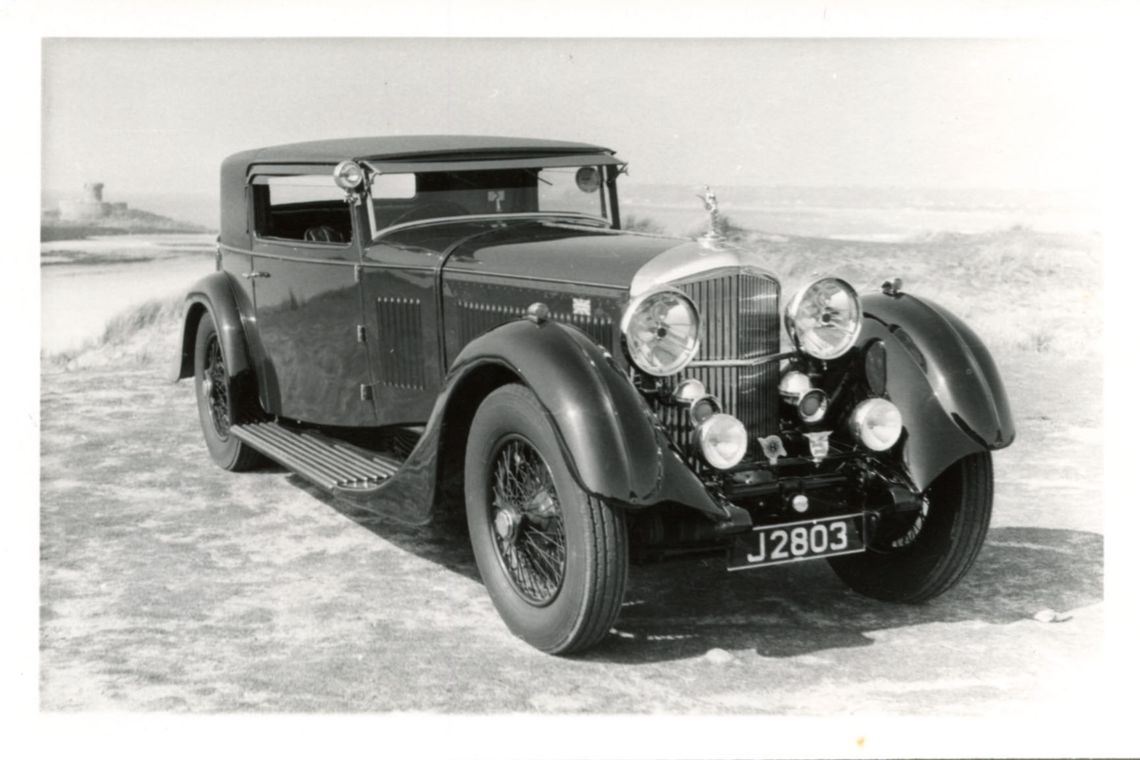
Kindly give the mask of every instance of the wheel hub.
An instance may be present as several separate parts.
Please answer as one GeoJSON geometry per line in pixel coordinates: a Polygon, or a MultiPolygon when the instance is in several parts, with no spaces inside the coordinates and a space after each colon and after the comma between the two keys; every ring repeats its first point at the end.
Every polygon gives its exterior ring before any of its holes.
{"type": "Polygon", "coordinates": [[[519,525],[521,521],[519,514],[515,510],[508,508],[500,508],[496,513],[494,517],[494,528],[497,535],[501,540],[508,542],[513,542],[517,536],[519,525]]]}

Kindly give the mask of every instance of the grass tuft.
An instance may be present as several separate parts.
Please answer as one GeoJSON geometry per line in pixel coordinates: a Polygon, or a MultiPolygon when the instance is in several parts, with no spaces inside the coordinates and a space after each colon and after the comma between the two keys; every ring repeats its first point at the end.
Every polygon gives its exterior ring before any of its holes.
{"type": "Polygon", "coordinates": [[[626,231],[662,235],[666,234],[664,225],[650,217],[641,215],[629,214],[622,217],[621,222],[621,228],[626,231]]]}
{"type": "Polygon", "coordinates": [[[87,341],[77,348],[44,355],[40,359],[49,368],[66,371],[94,367],[135,365],[146,366],[163,361],[172,361],[179,347],[180,326],[185,310],[184,296],[178,296],[167,299],[152,299],[124,310],[109,320],[100,336],[87,341]]]}
{"type": "Polygon", "coordinates": [[[184,313],[184,298],[180,296],[165,300],[153,299],[118,314],[108,322],[99,341],[99,345],[113,345],[120,344],[132,338],[137,332],[159,324],[176,324],[184,313]]]}

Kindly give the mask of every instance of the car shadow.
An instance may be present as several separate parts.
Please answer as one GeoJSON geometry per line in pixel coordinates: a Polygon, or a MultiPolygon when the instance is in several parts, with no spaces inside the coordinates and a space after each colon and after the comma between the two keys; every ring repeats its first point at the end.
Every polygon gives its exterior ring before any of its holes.
{"type": "Polygon", "coordinates": [[[830,649],[867,646],[875,643],[867,632],[929,623],[980,622],[1000,625],[1028,619],[1045,608],[1061,612],[1100,602],[1103,598],[1103,537],[1097,533],[1028,527],[992,528],[974,566],[958,586],[935,600],[919,605],[893,604],[866,598],[848,589],[823,561],[733,573],[725,573],[723,561],[710,560],[633,568],[623,608],[612,634],[583,659],[635,663],[699,656],[715,648],[730,650],[751,649],[764,657],[792,657],[830,649]]]}
{"type": "MultiPolygon", "coordinates": [[[[920,605],[893,604],[866,598],[846,588],[824,560],[735,573],[726,572],[723,558],[711,557],[632,566],[622,610],[609,637],[579,658],[583,660],[640,663],[695,657],[716,648],[728,650],[750,649],[765,657],[793,657],[829,649],[868,646],[875,642],[867,632],[927,623],[980,622],[1002,625],[1030,618],[1043,608],[1062,612],[1103,601],[1103,536],[1097,533],[1030,527],[993,527],[974,566],[960,584],[941,597],[920,605]]],[[[293,474],[289,480],[321,502],[389,543],[476,582],[480,580],[461,513],[427,527],[406,526],[338,500],[293,474]]]]}
{"type": "Polygon", "coordinates": [[[366,510],[335,497],[295,474],[291,474],[287,477],[291,483],[335,511],[388,542],[403,550],[430,561],[467,578],[482,583],[470,545],[465,519],[461,513],[449,515],[444,519],[425,526],[412,526],[366,510]]]}

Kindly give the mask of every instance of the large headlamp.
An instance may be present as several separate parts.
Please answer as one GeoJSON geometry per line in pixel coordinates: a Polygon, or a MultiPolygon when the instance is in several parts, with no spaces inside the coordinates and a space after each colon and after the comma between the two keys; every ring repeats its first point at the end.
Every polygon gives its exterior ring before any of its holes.
{"type": "Polygon", "coordinates": [[[683,293],[669,288],[649,292],[633,300],[626,309],[621,325],[631,360],[641,369],[650,375],[665,376],[677,373],[691,361],[699,349],[700,316],[695,306],[683,293]]]}
{"type": "Polygon", "coordinates": [[[809,284],[798,291],[789,303],[785,315],[785,325],[797,348],[817,359],[828,360],[837,358],[847,352],[854,344],[859,334],[862,322],[862,314],[860,301],[854,289],[846,282],[837,278],[823,278],[809,284]]]}

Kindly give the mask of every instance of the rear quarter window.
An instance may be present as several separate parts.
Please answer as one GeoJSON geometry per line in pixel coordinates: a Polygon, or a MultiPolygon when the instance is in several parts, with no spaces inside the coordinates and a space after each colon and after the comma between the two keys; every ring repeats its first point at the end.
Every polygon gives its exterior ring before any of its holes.
{"type": "Polygon", "coordinates": [[[330,174],[279,177],[275,176],[259,176],[253,178],[253,191],[255,218],[255,231],[259,237],[328,244],[345,244],[352,240],[351,208],[345,201],[345,192],[335,185],[330,174]]]}

